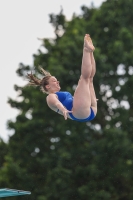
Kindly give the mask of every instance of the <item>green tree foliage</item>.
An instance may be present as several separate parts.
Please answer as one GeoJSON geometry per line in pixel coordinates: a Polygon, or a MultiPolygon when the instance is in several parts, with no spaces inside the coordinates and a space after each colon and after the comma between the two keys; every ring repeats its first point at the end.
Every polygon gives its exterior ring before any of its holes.
{"type": "Polygon", "coordinates": [[[0,137],[0,166],[1,168],[5,160],[5,157],[8,153],[8,145],[5,143],[4,142],[0,137]]]}
{"type": "MultiPolygon", "coordinates": [[[[67,199],[85,200],[89,199],[94,200],[106,200],[110,199],[117,200],[133,200],[133,194],[132,188],[133,182],[133,174],[132,170],[133,166],[133,138],[132,134],[133,126],[133,94],[132,90],[133,78],[133,43],[132,36],[133,28],[132,24],[133,14],[132,10],[133,5],[133,1],[117,0],[107,0],[99,9],[82,7],[82,12],[80,16],[73,15],[71,22],[66,20],[62,10],[58,15],[50,14],[50,22],[55,30],[55,39],[42,39],[42,46],[44,47],[45,53],[40,49],[34,56],[34,64],[36,75],[40,75],[37,66],[40,65],[59,79],[63,90],[73,93],[79,78],[81,65],[84,33],[89,33],[93,40],[96,49],[94,53],[97,65],[97,72],[94,80],[94,84],[98,100],[98,113],[96,117],[92,122],[80,123],[69,120],[65,121],[63,117],[52,111],[48,107],[45,100],[46,95],[40,92],[38,88],[24,87],[14,86],[22,100],[20,102],[9,98],[9,103],[13,108],[17,108],[20,112],[16,118],[16,122],[10,121],[8,123],[9,129],[14,129],[14,135],[10,137],[8,146],[9,150],[8,155],[4,156],[5,161],[1,166],[0,171],[0,175],[2,174],[0,181],[6,187],[10,187],[32,191],[32,195],[26,198],[34,200],[69,200],[67,199]]],[[[21,63],[16,73],[25,79],[27,73],[34,69],[21,63]]],[[[19,199],[15,196],[14,200],[19,199]]]]}

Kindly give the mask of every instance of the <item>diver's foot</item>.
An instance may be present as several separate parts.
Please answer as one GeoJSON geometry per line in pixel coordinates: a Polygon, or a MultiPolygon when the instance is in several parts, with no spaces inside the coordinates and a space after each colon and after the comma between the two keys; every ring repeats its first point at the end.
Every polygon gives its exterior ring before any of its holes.
{"type": "Polygon", "coordinates": [[[84,38],[84,49],[89,52],[93,52],[95,49],[95,47],[94,47],[91,39],[89,34],[86,34],[84,38]]]}

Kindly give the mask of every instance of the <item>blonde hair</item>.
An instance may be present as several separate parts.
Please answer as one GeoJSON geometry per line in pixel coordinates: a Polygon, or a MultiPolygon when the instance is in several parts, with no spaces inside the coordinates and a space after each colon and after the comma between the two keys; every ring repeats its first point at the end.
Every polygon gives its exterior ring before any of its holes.
{"type": "Polygon", "coordinates": [[[31,86],[39,86],[42,92],[47,93],[48,93],[47,90],[46,85],[50,84],[49,83],[48,81],[51,76],[52,76],[49,72],[45,71],[42,67],[39,66],[40,72],[45,76],[41,79],[40,79],[36,77],[34,77],[36,76],[32,74],[32,71],[31,74],[27,74],[29,81],[28,85],[31,86]]]}

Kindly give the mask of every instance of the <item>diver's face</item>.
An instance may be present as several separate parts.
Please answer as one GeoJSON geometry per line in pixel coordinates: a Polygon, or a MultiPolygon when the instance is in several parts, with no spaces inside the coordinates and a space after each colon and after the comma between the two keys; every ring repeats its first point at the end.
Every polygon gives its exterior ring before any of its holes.
{"type": "Polygon", "coordinates": [[[50,77],[48,82],[50,83],[46,86],[49,92],[55,92],[60,90],[61,88],[59,84],[59,81],[53,76],[50,77]]]}

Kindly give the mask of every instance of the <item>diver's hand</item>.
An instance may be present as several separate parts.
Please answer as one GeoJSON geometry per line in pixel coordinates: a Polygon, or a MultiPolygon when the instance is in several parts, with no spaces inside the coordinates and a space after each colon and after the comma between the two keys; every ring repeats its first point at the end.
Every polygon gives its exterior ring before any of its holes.
{"type": "Polygon", "coordinates": [[[70,111],[66,109],[63,111],[63,114],[66,121],[67,119],[67,115],[68,113],[72,113],[74,111],[70,111]]]}

